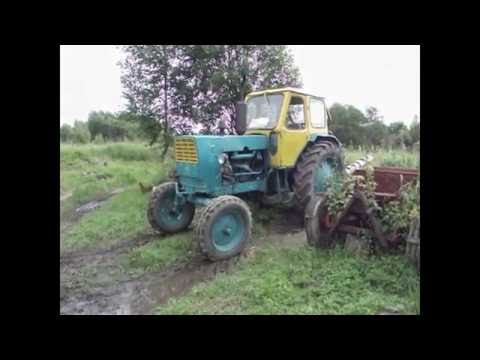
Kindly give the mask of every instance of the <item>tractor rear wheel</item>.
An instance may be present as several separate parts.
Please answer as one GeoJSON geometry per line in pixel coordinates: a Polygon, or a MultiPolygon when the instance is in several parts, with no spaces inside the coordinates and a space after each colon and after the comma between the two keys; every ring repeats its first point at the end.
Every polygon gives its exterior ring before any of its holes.
{"type": "Polygon", "coordinates": [[[190,203],[186,202],[180,210],[175,208],[174,200],[176,195],[174,182],[169,182],[160,185],[154,188],[151,193],[147,211],[147,217],[150,224],[155,230],[166,233],[174,233],[182,230],[188,227],[194,217],[195,209],[194,205],[190,203]]]}
{"type": "Polygon", "coordinates": [[[299,158],[293,173],[293,188],[297,207],[300,211],[304,210],[314,194],[324,192],[326,189],[327,180],[334,175],[343,173],[344,169],[342,153],[337,144],[329,141],[319,141],[306,148],[299,158]]]}
{"type": "Polygon", "coordinates": [[[199,247],[200,253],[212,261],[225,260],[241,253],[244,249],[251,236],[252,224],[251,213],[247,204],[239,198],[234,196],[226,195],[212,199],[203,210],[195,226],[193,236],[199,247]]]}

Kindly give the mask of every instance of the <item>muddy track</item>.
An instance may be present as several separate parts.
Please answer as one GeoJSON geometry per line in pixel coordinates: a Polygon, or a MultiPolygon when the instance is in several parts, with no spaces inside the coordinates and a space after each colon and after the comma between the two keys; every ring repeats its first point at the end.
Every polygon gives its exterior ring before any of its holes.
{"type": "Polygon", "coordinates": [[[159,272],[145,274],[133,279],[127,279],[116,281],[107,286],[100,286],[69,291],[61,297],[60,312],[62,314],[152,314],[156,306],[161,305],[172,297],[184,295],[197,283],[211,279],[218,273],[229,271],[234,264],[238,262],[239,257],[220,262],[211,262],[201,258],[197,258],[171,266],[166,270],[159,272]]]}
{"type": "Polygon", "coordinates": [[[134,247],[142,246],[152,241],[163,237],[164,235],[156,233],[150,233],[148,234],[142,234],[138,236],[133,239],[122,241],[108,248],[102,249],[89,250],[81,251],[66,251],[61,254],[60,259],[60,264],[66,264],[76,262],[88,261],[88,258],[100,256],[102,255],[111,256],[126,252],[134,247]]]}
{"type": "MultiPolygon", "coordinates": [[[[193,286],[201,282],[210,281],[218,272],[229,272],[241,257],[236,257],[225,261],[211,262],[197,255],[158,272],[133,275],[122,272],[119,262],[119,258],[133,248],[144,245],[151,241],[159,239],[162,235],[157,233],[147,233],[119,243],[107,249],[102,249],[64,253],[60,260],[61,283],[60,314],[152,314],[157,306],[165,303],[171,298],[187,294],[193,286]],[[85,274],[86,269],[92,272],[85,274]]],[[[296,215],[289,211],[280,211],[279,216],[270,224],[269,241],[274,241],[280,245],[295,242],[304,242],[303,227],[303,216],[296,215]]],[[[262,246],[262,241],[252,243],[242,256],[249,256],[254,253],[256,246],[262,246]]]]}
{"type": "MultiPolygon", "coordinates": [[[[84,215],[93,211],[100,207],[108,200],[112,197],[125,191],[127,188],[117,188],[109,193],[104,195],[85,203],[79,205],[73,210],[63,212],[62,207],[62,203],[72,196],[72,192],[66,194],[60,198],[60,210],[61,214],[60,219],[60,243],[62,255],[63,255],[62,248],[63,240],[65,233],[77,223],[84,215]]],[[[66,254],[67,256],[70,254],[66,254]]]]}

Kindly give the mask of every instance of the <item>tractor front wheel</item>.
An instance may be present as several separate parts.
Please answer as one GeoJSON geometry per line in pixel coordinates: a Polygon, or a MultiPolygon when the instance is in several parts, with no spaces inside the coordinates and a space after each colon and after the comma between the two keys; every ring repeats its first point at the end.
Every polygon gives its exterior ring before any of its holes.
{"type": "Polygon", "coordinates": [[[194,229],[194,240],[198,243],[200,251],[204,256],[213,261],[224,260],[232,257],[241,253],[244,249],[251,236],[252,224],[251,213],[247,204],[239,198],[234,196],[225,195],[217,197],[209,202],[202,212],[194,229]]]}
{"type": "Polygon", "coordinates": [[[147,212],[147,217],[150,224],[155,230],[166,233],[174,233],[182,230],[188,227],[192,220],[195,212],[195,208],[193,204],[189,203],[185,203],[180,209],[176,208],[175,203],[175,198],[176,194],[174,181],[156,186],[152,191],[147,212]]]}

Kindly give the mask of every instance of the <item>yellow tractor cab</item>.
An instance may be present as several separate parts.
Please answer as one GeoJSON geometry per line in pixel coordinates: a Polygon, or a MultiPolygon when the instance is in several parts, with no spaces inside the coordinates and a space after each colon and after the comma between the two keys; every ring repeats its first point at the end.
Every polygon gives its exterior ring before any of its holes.
{"type": "Polygon", "coordinates": [[[299,156],[309,142],[314,142],[316,138],[327,137],[339,145],[339,141],[328,133],[328,121],[330,117],[324,98],[306,93],[300,89],[288,87],[278,89],[253,92],[247,95],[246,99],[247,109],[247,123],[246,134],[262,134],[277,139],[277,150],[272,156],[270,165],[280,168],[294,167],[299,156]]]}

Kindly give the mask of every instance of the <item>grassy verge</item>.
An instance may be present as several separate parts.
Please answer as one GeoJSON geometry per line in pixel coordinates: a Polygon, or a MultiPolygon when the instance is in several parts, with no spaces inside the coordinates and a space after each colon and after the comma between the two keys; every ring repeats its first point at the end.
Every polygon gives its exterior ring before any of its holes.
{"type": "Polygon", "coordinates": [[[184,233],[172,235],[140,247],[133,249],[128,256],[128,265],[129,267],[143,271],[158,271],[188,257],[191,249],[192,241],[192,232],[189,231],[184,233]]]}
{"type": "Polygon", "coordinates": [[[146,231],[148,226],[145,215],[146,209],[147,196],[141,193],[137,187],[117,195],[109,200],[98,209],[83,216],[65,235],[63,244],[64,249],[73,250],[85,249],[95,247],[102,248],[107,247],[121,240],[130,239],[136,235],[146,231]]]}
{"type": "Polygon", "coordinates": [[[372,162],[373,166],[389,166],[411,168],[420,168],[420,157],[418,151],[413,151],[394,149],[396,150],[384,150],[382,149],[371,152],[366,150],[358,149],[351,149],[347,148],[346,153],[345,160],[346,164],[350,163],[363,157],[368,153],[372,154],[374,158],[372,162]]]}
{"type": "Polygon", "coordinates": [[[189,295],[178,299],[174,299],[157,309],[157,314],[376,314],[383,311],[387,311],[405,314],[414,314],[418,311],[419,297],[419,282],[414,270],[403,256],[388,256],[369,258],[354,257],[339,249],[329,252],[316,251],[306,247],[294,248],[278,248],[274,246],[268,246],[259,250],[253,258],[243,260],[234,273],[218,275],[213,281],[196,286],[189,295]]]}
{"type": "Polygon", "coordinates": [[[111,198],[97,210],[86,214],[76,223],[63,232],[62,250],[75,250],[107,247],[119,241],[132,238],[150,229],[145,216],[148,196],[140,192],[138,183],[141,182],[145,185],[157,184],[167,180],[168,173],[173,167],[173,159],[170,153],[162,160],[159,147],[149,147],[139,143],[116,143],[97,145],[60,145],[61,160],[60,167],[61,195],[72,194],[67,199],[61,202],[61,218],[68,218],[79,205],[94,200],[105,197],[115,189],[122,188],[126,191],[111,198]]]}
{"type": "Polygon", "coordinates": [[[117,143],[101,145],[60,145],[60,152],[61,156],[60,171],[61,196],[68,194],[72,194],[62,205],[62,215],[78,205],[104,196],[115,189],[129,186],[141,182],[146,185],[159,183],[167,178],[168,171],[173,167],[173,159],[170,153],[165,159],[161,159],[160,149],[147,147],[143,144],[131,143],[117,143]]]}

